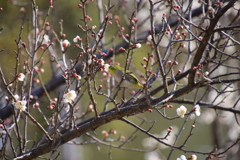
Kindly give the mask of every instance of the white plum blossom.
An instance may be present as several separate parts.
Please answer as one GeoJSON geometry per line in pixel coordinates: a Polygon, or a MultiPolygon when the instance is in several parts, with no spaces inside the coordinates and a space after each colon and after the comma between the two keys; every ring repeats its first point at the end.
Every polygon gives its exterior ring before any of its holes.
{"type": "Polygon", "coordinates": [[[201,112],[200,111],[200,106],[198,104],[194,106],[194,111],[196,115],[196,116],[200,116],[201,112]]]}
{"type": "Polygon", "coordinates": [[[9,97],[7,96],[5,96],[5,100],[8,101],[9,99],[9,97]]]}
{"type": "Polygon", "coordinates": [[[65,47],[65,48],[70,46],[70,42],[66,39],[62,42],[62,46],[65,47]]]}
{"type": "Polygon", "coordinates": [[[15,94],[17,95],[14,95],[14,98],[16,101],[20,99],[19,95],[15,94]]]}
{"type": "Polygon", "coordinates": [[[108,64],[104,64],[104,71],[107,72],[110,65],[108,64]]]}
{"type": "Polygon", "coordinates": [[[39,107],[39,103],[37,102],[33,104],[33,108],[38,108],[39,107]]]}
{"type": "Polygon", "coordinates": [[[182,118],[184,118],[184,116],[187,110],[185,106],[181,105],[179,108],[177,108],[176,112],[178,113],[176,114],[182,118]]]}
{"type": "Polygon", "coordinates": [[[93,26],[92,27],[93,30],[96,29],[97,26],[95,25],[93,26]]]}
{"type": "Polygon", "coordinates": [[[76,75],[75,77],[77,80],[81,80],[82,77],[80,75],[76,75]]]}
{"type": "Polygon", "coordinates": [[[136,49],[137,48],[141,48],[142,45],[140,43],[136,43],[138,44],[135,44],[136,49]]]}
{"type": "Polygon", "coordinates": [[[17,101],[14,103],[13,104],[15,107],[21,111],[25,111],[27,107],[26,108],[27,101],[25,100],[19,101],[21,100],[17,101]]]}
{"type": "Polygon", "coordinates": [[[17,75],[17,79],[20,81],[24,81],[25,77],[26,76],[22,73],[20,73],[17,75]]]}
{"type": "Polygon", "coordinates": [[[73,75],[77,80],[81,80],[82,77],[76,73],[73,74],[73,75]]]}
{"type": "Polygon", "coordinates": [[[152,35],[148,35],[147,37],[147,41],[152,41],[152,35]]]}
{"type": "Polygon", "coordinates": [[[176,159],[179,160],[186,160],[188,159],[184,156],[186,155],[182,155],[178,158],[176,159]]]}
{"type": "Polygon", "coordinates": [[[105,77],[109,76],[107,75],[109,74],[105,73],[109,71],[105,69],[107,68],[104,68],[104,71],[102,75],[105,77]]]}
{"type": "Polygon", "coordinates": [[[63,97],[63,102],[66,103],[71,103],[75,100],[76,96],[77,96],[75,91],[73,90],[69,91],[69,92],[64,94],[63,97]]]}
{"type": "Polygon", "coordinates": [[[80,41],[81,41],[81,40],[80,36],[77,35],[73,40],[74,43],[76,43],[80,41]]]}
{"type": "Polygon", "coordinates": [[[106,62],[102,59],[98,59],[99,64],[103,66],[105,63],[106,62]]]}
{"type": "Polygon", "coordinates": [[[192,156],[191,154],[191,160],[197,160],[197,156],[193,154],[192,156]]]}

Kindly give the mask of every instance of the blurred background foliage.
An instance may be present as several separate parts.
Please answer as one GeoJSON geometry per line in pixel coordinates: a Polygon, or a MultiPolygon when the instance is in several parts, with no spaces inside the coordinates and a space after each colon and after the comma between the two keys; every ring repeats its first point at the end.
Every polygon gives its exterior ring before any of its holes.
{"type": "MultiPolygon", "coordinates": [[[[11,81],[14,77],[14,68],[16,61],[16,56],[15,52],[18,47],[15,42],[18,38],[21,27],[23,23],[23,32],[21,35],[22,40],[29,44],[32,30],[32,5],[30,0],[1,0],[0,7],[4,9],[0,13],[0,28],[4,27],[0,34],[0,50],[4,50],[0,54],[0,64],[4,71],[7,80],[11,81]],[[26,10],[26,14],[20,11],[23,6],[26,10]]],[[[79,2],[78,0],[56,0],[54,3],[54,7],[47,18],[47,20],[50,24],[45,30],[51,38],[54,43],[54,48],[59,56],[61,56],[61,51],[58,42],[54,40],[55,38],[52,32],[54,30],[60,37],[60,27],[59,22],[62,21],[64,30],[62,31],[66,34],[66,38],[72,43],[71,47],[67,50],[67,55],[69,59],[74,59],[80,51],[72,46],[74,46],[72,39],[78,35],[84,39],[84,34],[77,26],[78,24],[82,25],[81,19],[82,15],[81,9],[77,6],[79,2]]],[[[91,160],[102,159],[100,160],[110,159],[109,156],[114,160],[123,160],[136,159],[140,160],[149,159],[145,157],[152,155],[149,153],[144,153],[132,151],[127,151],[96,144],[92,144],[79,146],[67,144],[61,147],[62,153],[58,159],[78,159],[91,160]]],[[[200,122],[200,118],[198,118],[195,124],[197,127],[194,131],[193,139],[192,137],[187,144],[188,150],[210,151],[212,148],[211,126],[200,122]]],[[[173,130],[177,130],[180,129],[184,119],[168,120],[160,118],[159,114],[155,112],[151,113],[147,112],[138,115],[138,117],[125,117],[138,125],[142,122],[141,118],[145,118],[150,120],[155,121],[155,126],[150,132],[154,134],[160,134],[164,129],[166,131],[169,126],[173,126],[173,130]]],[[[92,132],[95,136],[104,138],[102,131],[104,130],[108,131],[112,129],[117,131],[117,135],[110,135],[109,138],[118,138],[121,136],[129,137],[135,129],[120,121],[114,121],[99,128],[92,132]]],[[[138,131],[133,135],[134,142],[125,144],[125,148],[154,149],[152,148],[144,148],[145,143],[149,143],[143,139],[148,138],[142,133],[138,131]]],[[[48,12],[49,6],[48,0],[35,0],[39,10],[38,21],[38,25],[41,27],[48,12]]],[[[88,24],[99,26],[99,16],[96,2],[90,2],[87,13],[93,20],[88,24]]],[[[148,46],[145,46],[134,53],[133,63],[137,68],[141,66],[139,62],[151,50],[148,46]]],[[[43,67],[45,71],[42,75],[45,82],[52,78],[52,73],[49,67],[50,65],[48,52],[46,52],[43,57],[42,61],[46,61],[43,67]]],[[[105,36],[106,42],[110,42],[116,35],[117,31],[117,27],[114,22],[112,26],[107,28],[107,31],[105,36]]],[[[83,102],[83,100],[78,103],[83,113],[88,107],[90,101],[86,94],[83,102]]],[[[171,117],[176,115],[176,109],[180,105],[174,104],[174,108],[166,110],[167,115],[171,117]]],[[[100,112],[105,103],[100,96],[96,96],[96,99],[100,112]]],[[[188,121],[185,127],[183,135],[188,135],[193,121],[188,121]]],[[[120,10],[117,6],[112,9],[121,17],[120,21],[123,25],[124,21],[121,14],[126,11],[120,10]]],[[[157,152],[167,156],[170,150],[169,148],[164,148],[158,147],[157,152]]],[[[29,129],[32,134],[32,140],[39,136],[35,126],[29,129]]],[[[126,63],[123,55],[116,56],[114,60],[120,62],[122,66],[126,63]]],[[[47,99],[43,97],[40,99],[41,107],[47,106],[48,104],[47,99]]],[[[91,139],[86,135],[75,140],[81,142],[91,139]]],[[[176,151],[171,159],[175,159],[184,153],[176,151]]],[[[148,129],[153,124],[149,122],[142,125],[142,128],[148,129]]],[[[51,111],[46,108],[41,108],[46,115],[51,115],[51,111]]],[[[113,44],[109,43],[106,47],[108,47],[121,41],[118,37],[113,44]]],[[[186,137],[181,137],[178,143],[181,144],[186,137]]],[[[38,117],[38,112],[33,110],[33,116],[38,117]]],[[[21,63],[26,59],[22,50],[22,58],[21,63]]],[[[129,98],[131,90],[126,91],[126,96],[129,98]]],[[[40,115],[37,119],[44,124],[42,117],[40,115]]],[[[102,74],[99,74],[99,78],[98,85],[102,83],[100,80],[102,74]]],[[[52,97],[55,97],[54,93],[50,93],[52,97]]],[[[190,109],[193,106],[185,106],[190,109]]],[[[204,157],[199,156],[199,160],[204,157]]],[[[143,68],[139,70],[143,72],[143,68]]],[[[188,96],[193,96],[193,94],[188,96]]]]}

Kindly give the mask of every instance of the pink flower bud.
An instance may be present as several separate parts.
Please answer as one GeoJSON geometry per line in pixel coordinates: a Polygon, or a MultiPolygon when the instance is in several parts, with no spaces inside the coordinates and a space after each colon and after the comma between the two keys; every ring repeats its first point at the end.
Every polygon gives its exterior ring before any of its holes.
{"type": "Polygon", "coordinates": [[[154,111],[152,109],[148,109],[148,112],[152,113],[154,111]]]}

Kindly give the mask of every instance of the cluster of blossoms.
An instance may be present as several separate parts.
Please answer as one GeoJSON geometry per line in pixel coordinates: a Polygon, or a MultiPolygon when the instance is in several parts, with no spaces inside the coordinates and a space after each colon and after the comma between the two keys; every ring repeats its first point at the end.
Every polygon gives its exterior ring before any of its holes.
{"type": "Polygon", "coordinates": [[[104,69],[104,67],[105,61],[102,59],[97,59],[96,55],[92,55],[94,56],[89,56],[88,63],[90,65],[95,64],[101,66],[102,69],[104,69]]]}
{"type": "MultiPolygon", "coordinates": [[[[20,99],[19,95],[14,95],[14,101],[12,103],[15,108],[21,111],[25,111],[27,107],[26,106],[27,102],[24,97],[23,100],[20,100],[20,99]]],[[[25,77],[26,76],[22,73],[19,73],[16,78],[18,81],[24,81],[25,77]]],[[[7,99],[8,101],[8,98],[7,99]]]]}
{"type": "Polygon", "coordinates": [[[81,76],[76,73],[71,73],[67,70],[65,70],[64,74],[62,76],[66,79],[67,79],[71,76],[78,80],[81,80],[83,78],[81,76]]]}
{"type": "MultiPolygon", "coordinates": [[[[185,106],[181,105],[180,107],[176,109],[177,115],[181,117],[181,118],[185,118],[184,117],[187,111],[187,108],[185,106]]],[[[194,114],[193,112],[190,116],[191,119],[195,119],[195,115],[198,116],[200,116],[201,112],[200,111],[200,107],[197,103],[197,105],[195,105],[193,109],[194,110],[194,114]]]]}
{"type": "Polygon", "coordinates": [[[197,116],[200,116],[201,112],[200,112],[200,106],[198,104],[194,106],[194,113],[193,113],[190,116],[191,119],[195,119],[195,115],[197,116]],[[195,113],[195,114],[194,113],[195,113]]]}
{"type": "Polygon", "coordinates": [[[63,102],[66,103],[70,103],[74,102],[74,101],[76,97],[77,96],[75,91],[73,90],[69,91],[69,92],[64,94],[63,97],[63,102]]]}
{"type": "Polygon", "coordinates": [[[25,111],[27,107],[26,108],[27,101],[25,100],[20,100],[18,95],[14,95],[15,102],[14,100],[13,104],[14,106],[21,111],[25,111]]]}
{"type": "Polygon", "coordinates": [[[51,110],[55,108],[57,104],[57,98],[54,98],[50,100],[50,104],[47,108],[51,110]]]}
{"type": "MultiPolygon", "coordinates": [[[[106,71],[106,68],[109,68],[105,66],[105,61],[101,58],[98,59],[96,55],[92,55],[91,57],[91,54],[88,58],[87,64],[88,63],[90,65],[95,65],[99,67],[95,67],[99,70],[97,71],[106,71]]],[[[103,55],[104,54],[105,56],[105,53],[100,53],[103,55]]]]}

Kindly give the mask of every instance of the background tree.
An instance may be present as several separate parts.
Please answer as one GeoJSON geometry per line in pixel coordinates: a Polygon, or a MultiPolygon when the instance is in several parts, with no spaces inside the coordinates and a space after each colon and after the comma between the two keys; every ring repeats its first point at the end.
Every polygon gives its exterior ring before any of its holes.
{"type": "Polygon", "coordinates": [[[200,159],[239,159],[239,89],[240,85],[239,66],[239,4],[236,0],[228,1],[177,1],[173,0],[165,1],[144,1],[140,0],[132,1],[107,0],[89,1],[85,0],[75,1],[51,1],[46,2],[34,1],[13,1],[2,1],[0,14],[2,21],[0,25],[1,35],[1,65],[0,69],[1,87],[1,155],[1,159],[31,159],[40,157],[52,159],[94,159],[98,157],[102,159],[128,159],[132,157],[140,159],[200,159]],[[119,64],[125,73],[128,70],[137,77],[143,85],[143,89],[133,89],[120,86],[122,82],[127,79],[126,74],[119,78],[123,79],[118,83],[108,71],[106,65],[119,64]]]}

